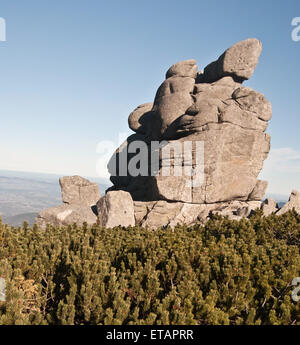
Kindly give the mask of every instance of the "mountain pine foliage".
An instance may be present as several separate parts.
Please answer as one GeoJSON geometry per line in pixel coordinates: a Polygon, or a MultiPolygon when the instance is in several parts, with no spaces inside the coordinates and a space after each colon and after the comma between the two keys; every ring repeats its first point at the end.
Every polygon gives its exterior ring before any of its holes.
{"type": "Polygon", "coordinates": [[[151,325],[242,325],[259,325],[263,324],[282,325],[300,324],[300,302],[292,301],[291,294],[295,287],[291,286],[293,278],[300,276],[300,215],[293,211],[281,216],[264,217],[260,211],[256,211],[249,220],[233,221],[216,215],[204,226],[197,225],[192,227],[179,226],[174,229],[160,229],[153,231],[137,227],[106,229],[96,225],[79,227],[75,225],[63,228],[50,227],[44,232],[35,227],[30,228],[25,222],[23,228],[13,228],[0,222],[0,276],[6,280],[6,302],[0,302],[0,324],[65,324],[132,325],[136,324],[151,325]]]}

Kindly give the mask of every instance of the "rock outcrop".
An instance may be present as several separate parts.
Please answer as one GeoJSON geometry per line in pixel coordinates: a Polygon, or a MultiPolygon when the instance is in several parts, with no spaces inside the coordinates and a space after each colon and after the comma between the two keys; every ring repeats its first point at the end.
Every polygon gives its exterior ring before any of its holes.
{"type": "Polygon", "coordinates": [[[60,179],[63,205],[42,211],[35,222],[43,228],[48,224],[63,225],[86,222],[91,225],[98,220],[99,224],[107,228],[137,225],[154,229],[163,226],[174,227],[178,224],[192,225],[198,223],[204,223],[214,214],[219,214],[235,220],[250,216],[254,210],[261,209],[266,217],[272,214],[281,215],[293,209],[300,213],[300,192],[293,191],[288,203],[279,211],[275,200],[269,198],[262,202],[268,183],[257,178],[270,151],[270,136],[265,132],[272,115],[271,103],[261,93],[248,87],[243,87],[242,83],[250,78],[254,71],[262,50],[261,42],[253,38],[238,43],[228,49],[215,61],[206,66],[203,71],[198,71],[196,60],[187,60],[176,63],[166,72],[166,78],[158,89],[153,102],[146,103],[139,106],[129,115],[128,122],[129,126],[134,132],[115,152],[108,165],[113,186],[106,191],[106,195],[101,198],[98,186],[79,176],[65,177],[60,179]]]}
{"type": "Polygon", "coordinates": [[[298,191],[294,190],[293,190],[291,194],[288,202],[275,214],[280,215],[281,215],[289,211],[294,209],[296,212],[300,214],[300,194],[298,191]]]}
{"type": "MultiPolygon", "coordinates": [[[[210,213],[220,213],[235,219],[249,216],[253,209],[260,208],[268,183],[257,179],[270,150],[270,136],[265,133],[272,114],[271,104],[262,94],[250,88],[242,86],[242,82],[250,78],[254,71],[262,50],[262,44],[256,39],[249,39],[238,43],[228,49],[215,61],[199,72],[195,59],[182,61],[172,66],[166,73],[166,79],[158,89],[153,102],[144,104],[136,108],[129,116],[129,126],[136,133],[129,137],[113,156],[108,166],[114,187],[109,190],[129,192],[134,202],[135,223],[144,226],[154,227],[169,225],[173,226],[177,223],[192,224],[197,221],[205,221],[210,213]],[[141,170],[139,174],[130,174],[130,165],[134,164],[148,167],[141,170]],[[140,154],[134,145],[138,142],[148,149],[146,154],[140,154]],[[153,142],[162,143],[164,152],[170,152],[166,158],[157,147],[153,148],[153,142]],[[170,167],[170,174],[164,174],[164,167],[170,167]],[[153,163],[153,156],[158,157],[157,162],[153,163]],[[190,173],[177,173],[185,169],[190,173]],[[120,168],[121,161],[127,165],[120,168]],[[184,165],[181,159],[184,155],[184,165]]],[[[109,218],[103,202],[98,205],[98,212],[109,218]]]]}
{"type": "Polygon", "coordinates": [[[68,176],[60,178],[59,182],[61,187],[63,204],[59,206],[54,207],[41,211],[36,219],[36,223],[41,229],[46,229],[48,223],[55,226],[62,226],[75,224],[81,225],[86,222],[87,224],[91,225],[97,222],[97,209],[96,204],[100,198],[100,193],[98,185],[96,183],[92,183],[88,180],[79,176],[68,176]]]}

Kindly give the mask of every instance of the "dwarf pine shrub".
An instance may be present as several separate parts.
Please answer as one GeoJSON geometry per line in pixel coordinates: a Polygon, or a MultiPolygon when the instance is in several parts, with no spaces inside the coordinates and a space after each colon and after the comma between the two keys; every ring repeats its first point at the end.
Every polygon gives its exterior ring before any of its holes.
{"type": "Polygon", "coordinates": [[[294,278],[300,276],[300,216],[293,211],[281,216],[264,217],[258,210],[249,220],[233,221],[216,215],[204,226],[197,225],[192,227],[181,226],[153,231],[136,227],[106,229],[96,225],[92,227],[75,225],[61,228],[49,226],[45,232],[35,226],[31,228],[25,223],[22,228],[13,228],[0,222],[0,276],[6,280],[6,302],[0,302],[0,325],[20,324],[37,325],[43,324],[80,325],[94,324],[101,325],[243,325],[283,325],[300,324],[300,302],[294,302],[290,296],[294,288],[290,285],[294,278]]]}

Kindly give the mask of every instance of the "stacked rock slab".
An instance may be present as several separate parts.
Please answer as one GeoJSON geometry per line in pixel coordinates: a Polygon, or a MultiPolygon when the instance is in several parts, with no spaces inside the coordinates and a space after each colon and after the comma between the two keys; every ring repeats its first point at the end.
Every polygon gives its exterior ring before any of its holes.
{"type": "MultiPolygon", "coordinates": [[[[152,227],[169,225],[173,226],[177,223],[192,224],[197,221],[205,221],[210,213],[218,212],[234,219],[248,216],[254,208],[260,208],[268,183],[257,179],[270,149],[270,136],[265,133],[272,114],[271,104],[261,93],[242,85],[243,81],[248,80],[254,71],[263,47],[258,39],[247,39],[226,50],[217,60],[205,67],[203,72],[198,72],[198,68],[195,60],[185,60],[174,65],[166,72],[166,79],[158,89],[153,103],[146,103],[136,108],[129,116],[129,127],[137,133],[129,137],[113,156],[108,166],[114,187],[109,190],[127,192],[134,201],[128,207],[133,208],[136,224],[152,227]],[[194,172],[203,171],[203,180],[200,185],[197,174],[188,174],[164,176],[161,168],[169,164],[173,172],[183,164],[174,155],[166,162],[164,157],[160,156],[158,167],[153,175],[151,163],[147,176],[132,176],[121,173],[117,167],[122,156],[126,156],[128,163],[134,155],[126,150],[133,141],[142,141],[147,145],[149,153],[146,161],[150,162],[153,151],[151,144],[155,141],[164,141],[164,148],[172,150],[174,146],[180,147],[184,151],[185,143],[192,143],[193,150],[187,164],[194,172]],[[202,161],[196,160],[196,146],[200,141],[204,146],[202,161]]],[[[102,206],[98,204],[98,213],[102,213],[102,206]]]]}
{"type": "Polygon", "coordinates": [[[67,176],[59,179],[59,182],[61,187],[63,204],[58,206],[43,210],[36,219],[36,223],[40,228],[45,229],[48,223],[49,224],[57,226],[71,225],[75,223],[81,225],[86,222],[87,224],[91,225],[97,222],[97,209],[96,204],[100,197],[100,193],[98,184],[92,183],[88,180],[79,176],[67,176]]]}

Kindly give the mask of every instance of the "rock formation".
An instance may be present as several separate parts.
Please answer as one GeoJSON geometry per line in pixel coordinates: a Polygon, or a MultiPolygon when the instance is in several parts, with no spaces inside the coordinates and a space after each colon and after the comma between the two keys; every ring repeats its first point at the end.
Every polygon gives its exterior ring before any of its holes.
{"type": "Polygon", "coordinates": [[[288,203],[287,203],[275,214],[280,215],[281,215],[289,211],[294,209],[296,212],[300,214],[300,194],[298,191],[294,190],[293,190],[289,199],[288,203]]]}
{"type": "MultiPolygon", "coordinates": [[[[253,73],[262,50],[262,44],[256,39],[247,39],[229,48],[216,60],[199,72],[195,59],[182,61],[172,66],[166,73],[166,79],[158,89],[153,103],[146,103],[136,108],[129,116],[129,127],[136,133],[130,136],[114,154],[108,166],[114,186],[108,190],[121,193],[128,192],[127,199],[132,198],[133,203],[128,203],[128,213],[134,212],[136,224],[152,227],[182,223],[191,224],[197,221],[205,221],[210,213],[219,213],[229,215],[233,220],[248,216],[255,208],[260,208],[268,183],[257,179],[270,149],[270,136],[265,133],[272,113],[270,102],[261,93],[242,85],[243,81],[249,79],[253,73]],[[131,163],[139,154],[133,149],[136,142],[142,142],[148,149],[148,155],[141,160],[140,164],[149,162],[148,168],[136,176],[129,173],[131,163]],[[166,158],[151,145],[154,141],[164,142],[163,147],[172,154],[166,158]],[[179,148],[190,174],[176,174],[175,171],[182,170],[183,164],[173,147],[179,148]],[[204,146],[202,160],[197,159],[197,142],[204,146]],[[165,166],[170,166],[172,173],[167,176],[162,173],[165,166]],[[159,157],[158,164],[154,167],[151,159],[156,153],[159,157]],[[192,149],[186,158],[185,148],[188,143],[192,149]],[[124,167],[120,168],[122,159],[128,163],[124,174],[124,167]],[[203,173],[201,183],[199,181],[199,171],[203,173]]],[[[107,214],[107,209],[103,210],[103,202],[98,205],[98,212],[107,214]]]]}
{"type": "Polygon", "coordinates": [[[99,187],[96,183],[92,183],[86,179],[79,176],[68,176],[60,178],[59,182],[61,187],[63,204],[59,206],[53,207],[42,211],[36,219],[36,223],[40,228],[45,229],[48,224],[56,225],[58,226],[67,225],[75,223],[81,225],[85,222],[90,225],[91,225],[97,222],[97,209],[96,204],[100,197],[99,187]]]}
{"type": "Polygon", "coordinates": [[[41,212],[37,219],[37,224],[45,228],[46,224],[63,225],[86,222],[92,225],[98,219],[101,225],[108,228],[120,225],[125,226],[138,225],[151,228],[181,224],[189,225],[206,222],[210,215],[218,213],[236,220],[247,217],[256,209],[261,208],[265,216],[274,213],[280,215],[294,208],[300,213],[300,194],[294,190],[289,201],[280,211],[274,199],[267,199],[262,203],[268,182],[257,179],[270,150],[270,136],[265,133],[272,114],[271,103],[260,93],[241,84],[253,74],[262,50],[262,44],[256,39],[247,39],[227,49],[218,59],[199,71],[195,59],[175,63],[166,73],[166,78],[158,89],[153,102],[140,105],[129,115],[128,124],[134,132],[115,152],[108,165],[113,186],[106,191],[106,195],[100,198],[98,186],[78,176],[60,178],[60,182],[64,204],[41,212]]]}

